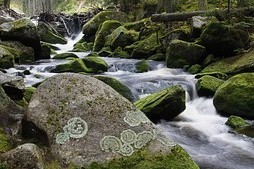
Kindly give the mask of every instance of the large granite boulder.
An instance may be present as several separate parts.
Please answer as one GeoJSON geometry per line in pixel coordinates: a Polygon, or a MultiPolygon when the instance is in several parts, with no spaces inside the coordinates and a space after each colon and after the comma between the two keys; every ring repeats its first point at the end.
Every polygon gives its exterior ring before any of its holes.
{"type": "Polygon", "coordinates": [[[233,57],[225,58],[211,64],[206,67],[200,72],[205,73],[219,72],[229,74],[235,74],[247,72],[252,72],[254,69],[254,50],[252,50],[247,53],[243,53],[233,57]]]}
{"type": "Polygon", "coordinates": [[[141,99],[134,103],[134,105],[148,116],[148,118],[154,122],[157,122],[162,119],[169,120],[173,119],[175,117],[185,110],[185,90],[180,86],[173,86],[158,92],[150,95],[141,99]]]}
{"type": "Polygon", "coordinates": [[[220,57],[232,56],[235,52],[235,50],[242,48],[245,48],[249,46],[249,36],[248,32],[245,31],[240,29],[235,28],[230,25],[225,24],[217,22],[212,22],[206,27],[201,35],[200,39],[200,43],[204,46],[205,46],[208,52],[220,57]]]}
{"type": "Polygon", "coordinates": [[[41,48],[40,39],[37,33],[37,29],[35,25],[31,20],[26,18],[21,18],[23,19],[14,20],[16,21],[4,23],[0,25],[0,36],[1,40],[10,40],[19,41],[25,45],[33,48],[35,53],[35,59],[44,59],[42,58],[41,57],[41,48]]]}
{"type": "Polygon", "coordinates": [[[174,168],[199,168],[182,149],[174,143],[165,138],[141,111],[137,110],[130,102],[104,83],[94,78],[80,74],[64,73],[49,78],[38,87],[29,104],[27,115],[27,120],[33,123],[40,129],[46,133],[50,146],[52,154],[56,156],[60,161],[66,164],[71,163],[89,168],[93,168],[110,163],[123,160],[127,161],[131,164],[128,168],[135,168],[135,166],[154,168],[158,167],[158,163],[166,169],[174,168]]]}
{"type": "Polygon", "coordinates": [[[40,38],[40,40],[46,42],[54,44],[66,44],[67,42],[67,40],[51,26],[48,24],[44,22],[39,22],[37,28],[38,30],[38,34],[40,38]]]}
{"type": "Polygon", "coordinates": [[[103,23],[98,31],[97,31],[94,43],[93,50],[94,51],[98,52],[99,51],[103,48],[106,41],[106,37],[111,34],[114,30],[120,26],[121,26],[121,23],[118,21],[113,20],[109,20],[104,22],[103,23]]]}
{"type": "Polygon", "coordinates": [[[83,31],[84,37],[82,38],[89,42],[94,41],[96,32],[99,28],[102,23],[107,20],[114,20],[122,22],[126,22],[128,21],[128,17],[126,13],[114,11],[102,11],[95,16],[83,26],[83,31]]]}
{"type": "Polygon", "coordinates": [[[20,146],[5,153],[0,155],[0,161],[6,165],[6,168],[11,169],[16,169],[20,168],[25,169],[44,169],[44,167],[42,153],[39,148],[39,147],[34,144],[28,143],[20,146]]]}
{"type": "Polygon", "coordinates": [[[254,118],[254,73],[242,73],[244,74],[239,74],[230,78],[224,83],[219,87],[215,94],[213,102],[216,109],[219,111],[228,115],[232,115],[245,116],[250,118],[254,118]]]}
{"type": "Polygon", "coordinates": [[[202,46],[194,43],[187,42],[179,40],[173,40],[167,49],[167,56],[166,60],[167,64],[167,67],[172,68],[182,68],[187,65],[190,66],[196,64],[200,64],[205,58],[205,54],[206,50],[205,47],[202,46]]]}
{"type": "Polygon", "coordinates": [[[196,89],[198,93],[199,96],[213,97],[213,96],[218,88],[224,83],[224,81],[215,77],[208,75],[206,75],[204,76],[199,79],[198,80],[195,85],[196,85],[196,89]]]}

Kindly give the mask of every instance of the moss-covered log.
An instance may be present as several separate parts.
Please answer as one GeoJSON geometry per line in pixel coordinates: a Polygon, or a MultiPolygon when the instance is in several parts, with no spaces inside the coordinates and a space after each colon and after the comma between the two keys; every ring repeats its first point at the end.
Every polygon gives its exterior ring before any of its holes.
{"type": "MultiPolygon", "coordinates": [[[[218,13],[222,15],[226,15],[228,14],[228,10],[226,9],[224,10],[216,10],[198,11],[189,12],[177,13],[172,13],[156,14],[152,15],[151,20],[154,22],[162,22],[179,21],[184,21],[194,16],[203,15],[211,15],[213,16],[218,14],[218,13]]],[[[251,7],[245,8],[241,8],[230,11],[230,15],[239,15],[240,12],[243,15],[248,16],[253,15],[254,8],[253,6],[251,7]]]]}

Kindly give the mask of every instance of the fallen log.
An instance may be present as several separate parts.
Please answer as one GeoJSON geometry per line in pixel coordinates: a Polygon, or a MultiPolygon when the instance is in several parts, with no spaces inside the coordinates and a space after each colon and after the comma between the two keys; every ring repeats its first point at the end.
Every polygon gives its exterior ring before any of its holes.
{"type": "Polygon", "coordinates": [[[216,10],[198,11],[189,12],[177,13],[171,13],[157,14],[153,14],[151,18],[152,21],[155,22],[163,22],[180,21],[184,21],[194,16],[203,15],[211,16],[220,15],[225,15],[230,14],[232,16],[241,14],[245,16],[254,16],[254,7],[250,7],[246,8],[242,8],[231,10],[229,14],[228,11],[227,9],[223,10],[216,10]]]}

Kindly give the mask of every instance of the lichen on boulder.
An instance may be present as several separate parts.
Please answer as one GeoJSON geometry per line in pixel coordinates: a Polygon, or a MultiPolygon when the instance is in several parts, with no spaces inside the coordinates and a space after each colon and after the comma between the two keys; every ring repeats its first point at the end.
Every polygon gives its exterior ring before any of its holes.
{"type": "Polygon", "coordinates": [[[149,119],[154,122],[157,122],[162,119],[169,120],[173,119],[175,117],[185,110],[185,93],[184,89],[180,86],[172,86],[161,91],[150,95],[146,97],[142,98],[134,103],[135,106],[139,109],[146,114],[149,119]]]}
{"type": "Polygon", "coordinates": [[[83,167],[92,167],[98,164],[107,164],[119,161],[117,165],[120,165],[120,161],[124,160],[131,161],[128,166],[131,168],[141,166],[145,163],[150,164],[145,166],[151,166],[155,167],[155,164],[166,165],[165,168],[184,166],[191,168],[199,168],[191,159],[184,150],[180,148],[171,140],[163,135],[149,120],[143,113],[135,108],[132,103],[125,99],[114,90],[100,81],[94,78],[80,74],[64,73],[49,78],[38,87],[29,104],[26,120],[33,123],[40,129],[46,132],[52,154],[62,163],[69,164],[71,163],[83,167]]]}

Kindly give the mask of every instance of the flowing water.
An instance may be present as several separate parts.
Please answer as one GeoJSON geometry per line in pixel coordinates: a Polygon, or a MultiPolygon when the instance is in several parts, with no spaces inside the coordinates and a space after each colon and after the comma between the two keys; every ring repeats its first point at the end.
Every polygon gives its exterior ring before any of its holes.
{"type": "MultiPolygon", "coordinates": [[[[164,62],[149,61],[150,71],[145,73],[136,73],[135,65],[139,60],[130,59],[108,58],[104,58],[110,67],[109,70],[102,75],[114,77],[128,86],[131,90],[136,99],[140,98],[173,85],[181,85],[186,91],[187,98],[186,101],[186,110],[173,120],[169,122],[163,121],[156,125],[169,137],[173,139],[179,144],[186,149],[186,150],[198,164],[203,169],[254,169],[254,140],[250,138],[240,135],[235,135],[225,123],[228,118],[218,115],[214,107],[211,98],[198,97],[196,92],[195,85],[196,80],[193,75],[186,73],[180,69],[172,69],[166,68],[164,62]]],[[[51,60],[42,60],[30,65],[19,65],[14,68],[8,69],[7,72],[14,75],[19,74],[25,70],[30,70],[31,75],[25,75],[25,82],[26,86],[30,86],[47,78],[55,74],[49,72],[55,65],[67,62],[66,60],[51,60]]],[[[68,44],[66,45],[57,45],[60,49],[57,53],[62,53],[71,50],[73,46],[82,35],[78,35],[78,38],[74,40],[69,39],[68,44]]],[[[89,53],[75,53],[80,57],[84,57],[89,53]]]]}

